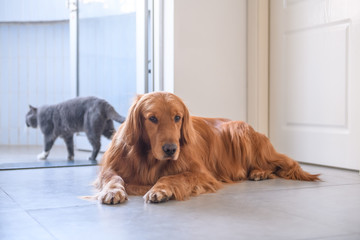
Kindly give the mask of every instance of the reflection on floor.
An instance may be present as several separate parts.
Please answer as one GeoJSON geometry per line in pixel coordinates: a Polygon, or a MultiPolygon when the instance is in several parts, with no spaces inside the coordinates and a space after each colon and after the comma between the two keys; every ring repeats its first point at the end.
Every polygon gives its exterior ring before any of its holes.
{"type": "Polygon", "coordinates": [[[186,201],[171,201],[159,204],[145,204],[141,196],[130,196],[125,205],[109,206],[83,200],[77,197],[92,194],[93,189],[90,184],[96,177],[98,166],[0,171],[0,239],[144,239],[277,239],[360,239],[360,176],[357,172],[321,167],[302,165],[310,173],[321,173],[322,182],[303,182],[278,179],[255,182],[249,181],[226,185],[216,193],[204,194],[186,201]]]}
{"type": "MultiPolygon", "coordinates": [[[[92,152],[86,151],[74,151],[74,161],[67,161],[67,151],[65,146],[54,146],[51,150],[47,160],[46,161],[37,159],[37,155],[43,151],[43,146],[14,146],[0,145],[0,170],[9,169],[35,168],[52,167],[80,166],[89,165],[96,165],[98,162],[92,162],[88,160],[88,159],[92,152]]],[[[100,161],[103,153],[99,153],[97,160],[100,161]]]]}

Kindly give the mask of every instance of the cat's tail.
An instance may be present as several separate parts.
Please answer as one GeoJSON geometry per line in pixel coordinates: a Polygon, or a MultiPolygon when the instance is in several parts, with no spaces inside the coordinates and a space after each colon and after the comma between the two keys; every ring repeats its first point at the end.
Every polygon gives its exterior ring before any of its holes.
{"type": "Polygon", "coordinates": [[[117,122],[122,123],[125,121],[125,117],[124,117],[117,113],[113,107],[111,107],[108,111],[108,118],[117,122]]]}

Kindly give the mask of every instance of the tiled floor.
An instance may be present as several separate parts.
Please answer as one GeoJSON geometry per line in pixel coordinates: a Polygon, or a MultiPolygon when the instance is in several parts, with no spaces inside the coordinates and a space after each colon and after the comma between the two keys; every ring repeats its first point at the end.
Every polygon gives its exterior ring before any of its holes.
{"type": "Polygon", "coordinates": [[[249,181],[228,185],[216,193],[194,197],[187,201],[172,201],[161,204],[145,204],[142,197],[130,196],[129,201],[122,205],[109,206],[83,200],[77,197],[93,193],[90,183],[94,180],[98,170],[98,166],[0,171],[0,239],[108,239],[266,239],[360,239],[360,175],[356,172],[304,165],[305,169],[313,173],[321,173],[323,181],[314,183],[310,182],[289,181],[278,179],[255,182],[249,181]]]}

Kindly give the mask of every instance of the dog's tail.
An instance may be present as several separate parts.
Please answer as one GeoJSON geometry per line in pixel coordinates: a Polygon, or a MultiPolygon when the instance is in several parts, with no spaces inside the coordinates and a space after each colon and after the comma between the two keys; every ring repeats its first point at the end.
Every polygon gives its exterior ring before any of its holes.
{"type": "Polygon", "coordinates": [[[242,166],[248,166],[248,175],[253,169],[263,170],[266,174],[266,178],[274,178],[279,177],[287,179],[309,181],[315,181],[319,180],[319,174],[311,174],[303,170],[296,161],[283,154],[277,152],[274,147],[266,136],[255,131],[251,126],[246,123],[238,121],[239,122],[231,122],[222,124],[223,130],[223,136],[226,142],[227,143],[232,144],[233,148],[230,152],[234,156],[233,159],[238,159],[242,162],[242,166]]]}
{"type": "Polygon", "coordinates": [[[278,153],[274,149],[274,153],[272,155],[272,162],[276,165],[277,169],[278,170],[274,173],[278,176],[285,179],[297,180],[308,181],[319,181],[319,175],[321,174],[311,174],[305,171],[300,167],[299,163],[283,154],[278,153]]]}
{"type": "Polygon", "coordinates": [[[320,174],[311,174],[303,170],[298,162],[283,154],[277,152],[272,144],[268,138],[264,135],[256,132],[252,129],[254,138],[253,136],[252,141],[254,147],[255,144],[255,155],[257,155],[257,159],[261,160],[259,165],[266,163],[271,169],[276,176],[286,179],[293,180],[312,181],[316,181],[320,180],[319,177],[320,174]]]}

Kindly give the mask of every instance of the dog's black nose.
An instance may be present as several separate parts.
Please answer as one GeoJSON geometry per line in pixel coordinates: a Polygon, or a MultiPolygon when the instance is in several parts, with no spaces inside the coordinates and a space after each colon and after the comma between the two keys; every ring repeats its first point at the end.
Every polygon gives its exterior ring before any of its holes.
{"type": "Polygon", "coordinates": [[[162,148],[164,152],[167,156],[171,156],[175,153],[177,149],[177,145],[175,144],[164,144],[162,147],[162,148]]]}

